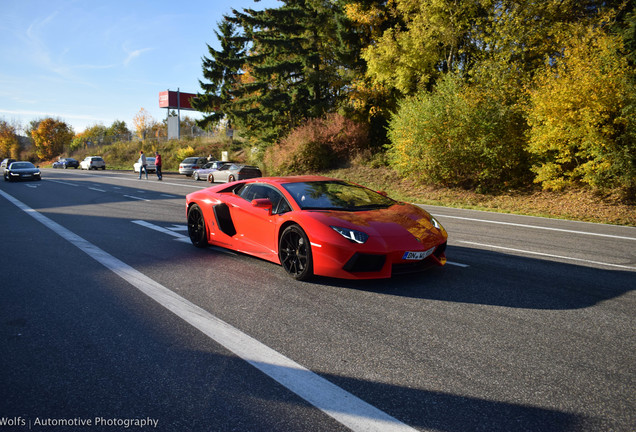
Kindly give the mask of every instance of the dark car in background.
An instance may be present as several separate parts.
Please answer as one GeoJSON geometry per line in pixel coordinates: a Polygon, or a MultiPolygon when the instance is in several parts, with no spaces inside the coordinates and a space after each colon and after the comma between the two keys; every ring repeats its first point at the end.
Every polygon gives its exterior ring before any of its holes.
{"type": "Polygon", "coordinates": [[[17,162],[12,162],[4,172],[4,180],[7,181],[32,180],[41,180],[41,173],[39,168],[34,165],[30,162],[26,161],[15,161],[17,162]]]}
{"type": "Polygon", "coordinates": [[[230,182],[255,178],[262,177],[262,174],[259,168],[255,166],[244,165],[232,163],[229,163],[222,166],[217,170],[212,172],[208,175],[208,181],[212,183],[219,182],[230,182]]]}
{"type": "Polygon", "coordinates": [[[80,163],[76,159],[72,158],[60,158],[59,160],[53,163],[52,167],[55,168],[62,168],[64,169],[69,168],[73,168],[77,169],[79,167],[80,163]]]}
{"type": "Polygon", "coordinates": [[[187,176],[191,176],[195,170],[201,169],[209,160],[205,157],[188,157],[181,162],[179,166],[179,173],[187,176]]]}

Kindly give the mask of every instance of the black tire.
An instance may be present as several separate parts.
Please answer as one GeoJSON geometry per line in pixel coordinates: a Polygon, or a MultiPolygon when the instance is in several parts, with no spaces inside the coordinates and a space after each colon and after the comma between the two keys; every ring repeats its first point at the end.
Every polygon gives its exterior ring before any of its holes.
{"type": "Polygon", "coordinates": [[[213,183],[214,183],[214,178],[213,174],[209,174],[208,177],[208,182],[213,183]]]}
{"type": "Polygon", "coordinates": [[[295,279],[303,281],[310,279],[313,275],[313,263],[310,243],[308,238],[303,229],[297,225],[290,225],[285,229],[280,237],[278,254],[282,266],[289,275],[295,279]]]}
{"type": "Polygon", "coordinates": [[[193,204],[189,209],[187,218],[188,232],[191,241],[193,245],[199,248],[204,248],[208,246],[206,225],[202,210],[197,204],[193,204]]]}

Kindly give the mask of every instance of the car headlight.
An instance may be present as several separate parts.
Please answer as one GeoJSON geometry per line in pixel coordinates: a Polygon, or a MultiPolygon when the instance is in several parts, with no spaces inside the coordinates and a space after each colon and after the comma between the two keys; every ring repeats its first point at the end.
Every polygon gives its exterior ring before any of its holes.
{"type": "Polygon", "coordinates": [[[353,242],[361,244],[366,242],[369,237],[366,233],[359,231],[341,227],[333,226],[329,226],[334,230],[344,237],[353,242]]]}
{"type": "Polygon", "coordinates": [[[431,217],[431,222],[435,228],[439,229],[439,230],[443,229],[442,225],[433,217],[431,217]]]}

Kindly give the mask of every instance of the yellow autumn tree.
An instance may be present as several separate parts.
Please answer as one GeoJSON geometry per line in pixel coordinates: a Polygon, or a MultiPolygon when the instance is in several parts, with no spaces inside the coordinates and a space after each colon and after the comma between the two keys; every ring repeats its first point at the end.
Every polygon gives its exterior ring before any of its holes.
{"type": "Polygon", "coordinates": [[[30,132],[35,145],[38,158],[43,159],[50,159],[61,154],[64,150],[64,145],[69,145],[74,137],[74,133],[71,127],[62,121],[51,118],[47,118],[39,122],[38,126],[30,132]]]}
{"type": "Polygon", "coordinates": [[[19,151],[19,143],[17,137],[15,127],[3,120],[0,120],[0,159],[11,157],[17,159],[19,151]]]}
{"type": "Polygon", "coordinates": [[[540,184],[546,189],[561,189],[569,185],[582,182],[598,188],[619,187],[633,190],[636,186],[636,95],[634,71],[622,53],[622,39],[606,32],[602,26],[578,28],[574,25],[561,57],[548,59],[543,70],[537,74],[535,88],[531,91],[528,118],[530,129],[528,148],[537,161],[533,169],[536,174],[535,182],[540,184]]]}
{"type": "Polygon", "coordinates": [[[137,134],[141,139],[146,139],[146,134],[150,133],[156,122],[149,112],[142,107],[138,113],[133,117],[133,126],[137,134]]]}

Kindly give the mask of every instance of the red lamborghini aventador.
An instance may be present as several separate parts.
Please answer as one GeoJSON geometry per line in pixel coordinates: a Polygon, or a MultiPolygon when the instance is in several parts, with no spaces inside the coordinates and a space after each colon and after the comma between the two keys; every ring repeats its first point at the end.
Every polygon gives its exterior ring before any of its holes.
{"type": "Polygon", "coordinates": [[[349,279],[389,278],[393,274],[423,270],[430,265],[444,265],[447,232],[428,212],[417,206],[392,200],[383,194],[349,182],[317,176],[259,178],[218,185],[189,194],[186,198],[186,209],[189,237],[196,247],[205,247],[212,244],[262,258],[281,265],[294,279],[305,280],[315,275],[349,279]]]}

